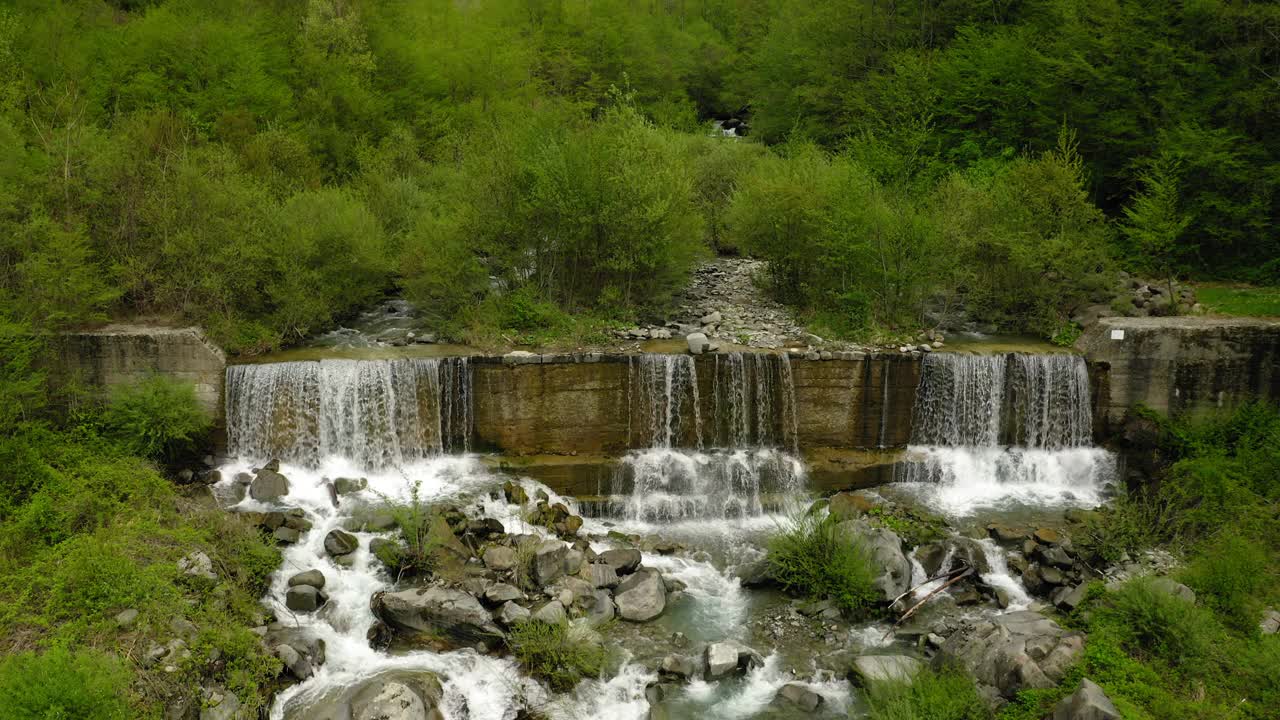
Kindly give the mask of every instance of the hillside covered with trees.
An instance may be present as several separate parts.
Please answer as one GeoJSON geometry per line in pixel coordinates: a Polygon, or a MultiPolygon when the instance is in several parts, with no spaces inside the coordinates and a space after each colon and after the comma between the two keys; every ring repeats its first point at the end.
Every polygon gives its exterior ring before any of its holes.
{"type": "Polygon", "coordinates": [[[1111,270],[1276,283],[1280,84],[1280,10],[1271,4],[1220,2],[849,2],[766,0],[424,2],[335,0],[18,0],[0,11],[0,284],[8,322],[51,329],[123,315],[177,318],[201,323],[232,350],[255,352],[296,341],[392,290],[403,289],[448,333],[553,324],[566,312],[605,321],[659,315],[696,260],[713,252],[747,252],[772,261],[771,288],[837,335],[922,326],[929,306],[956,304],[1005,329],[1054,335],[1111,270]],[[745,138],[713,136],[709,120],[744,120],[745,138]]]}

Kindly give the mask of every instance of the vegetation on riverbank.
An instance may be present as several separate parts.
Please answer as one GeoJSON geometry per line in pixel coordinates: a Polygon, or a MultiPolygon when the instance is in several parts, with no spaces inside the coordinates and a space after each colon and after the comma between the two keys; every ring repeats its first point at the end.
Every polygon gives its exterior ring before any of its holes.
{"type": "Polygon", "coordinates": [[[1249,286],[1218,284],[1201,284],[1196,289],[1198,301],[1211,312],[1227,315],[1265,317],[1280,317],[1280,287],[1272,286],[1249,286]]]}
{"type": "MultiPolygon", "coordinates": [[[[166,707],[200,704],[199,687],[216,683],[236,693],[251,708],[264,702],[281,666],[249,629],[264,622],[259,600],[280,555],[255,529],[210,504],[186,498],[160,472],[152,459],[130,454],[141,451],[153,458],[163,457],[193,431],[204,427],[190,386],[181,389],[158,380],[121,395],[104,408],[86,400],[67,421],[28,413],[6,416],[0,430],[0,581],[0,683],[0,716],[22,720],[53,717],[116,718],[159,718],[166,707]],[[212,577],[184,572],[179,563],[196,551],[210,558],[212,577]]],[[[11,398],[20,389],[28,408],[38,407],[45,393],[41,376],[30,367],[15,378],[15,359],[5,357],[0,394],[11,398]]]]}
{"type": "Polygon", "coordinates": [[[785,590],[820,601],[830,600],[844,615],[855,619],[868,617],[874,612],[877,595],[874,585],[875,571],[865,550],[840,529],[838,519],[830,514],[806,513],[792,518],[769,539],[767,559],[770,576],[785,590]]]}
{"type": "Polygon", "coordinates": [[[1165,275],[1216,276],[1275,283],[1280,245],[1273,227],[1280,198],[1273,189],[1280,148],[1267,114],[1280,100],[1271,70],[1280,59],[1268,30],[1280,17],[1271,5],[1074,3],[1045,0],[1008,5],[766,0],[696,0],[674,4],[529,0],[474,4],[316,0],[288,4],[211,0],[21,0],[0,11],[0,298],[11,319],[41,330],[124,315],[168,316],[198,322],[230,350],[256,353],[325,328],[391,290],[413,296],[440,329],[458,338],[546,339],[661,313],[695,260],[712,252],[751,252],[774,261],[772,289],[800,306],[821,331],[850,336],[911,329],[940,308],[962,306],[975,321],[1053,336],[1110,266],[1165,275]],[[746,138],[712,137],[709,121],[743,119],[746,138]]]}

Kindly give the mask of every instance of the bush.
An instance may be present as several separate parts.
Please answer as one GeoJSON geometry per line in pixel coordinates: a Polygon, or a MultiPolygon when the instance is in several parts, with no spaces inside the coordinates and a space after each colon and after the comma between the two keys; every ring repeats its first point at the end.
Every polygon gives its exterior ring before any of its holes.
{"type": "Polygon", "coordinates": [[[872,683],[861,692],[867,706],[867,719],[872,720],[985,720],[991,717],[979,697],[973,680],[961,671],[948,669],[937,673],[924,669],[909,683],[888,681],[872,683]]]}
{"type": "Polygon", "coordinates": [[[1199,599],[1218,613],[1232,626],[1248,633],[1255,627],[1263,604],[1260,594],[1272,579],[1267,548],[1260,542],[1243,536],[1236,532],[1229,532],[1206,543],[1183,572],[1182,580],[1196,592],[1199,599]]]}
{"type": "Polygon", "coordinates": [[[126,720],[133,717],[126,699],[129,685],[129,674],[115,657],[92,651],[71,651],[61,647],[54,647],[42,653],[24,652],[0,661],[0,716],[10,720],[126,720]]]}
{"type": "Polygon", "coordinates": [[[154,459],[173,459],[180,453],[191,449],[198,438],[210,428],[211,420],[198,404],[191,384],[157,375],[130,386],[123,386],[115,390],[102,419],[108,434],[119,442],[127,453],[154,459]]]}
{"type": "Polygon", "coordinates": [[[788,525],[769,539],[767,561],[773,576],[787,590],[820,599],[830,598],[847,616],[858,617],[869,615],[878,596],[873,586],[875,575],[871,562],[862,548],[838,529],[836,517],[829,515],[805,514],[791,519],[788,525]]]}
{"type": "Polygon", "coordinates": [[[1193,669],[1205,667],[1214,652],[1215,635],[1221,630],[1212,613],[1194,604],[1154,588],[1150,578],[1141,578],[1127,583],[1105,597],[1105,603],[1096,610],[1101,620],[1113,629],[1122,647],[1132,656],[1157,660],[1170,667],[1193,669]]]}
{"type": "Polygon", "coordinates": [[[554,624],[533,620],[518,624],[512,628],[507,640],[513,654],[524,669],[534,676],[547,680],[553,690],[559,692],[569,691],[583,678],[599,676],[604,666],[606,651],[598,635],[585,625],[565,622],[554,624]]]}

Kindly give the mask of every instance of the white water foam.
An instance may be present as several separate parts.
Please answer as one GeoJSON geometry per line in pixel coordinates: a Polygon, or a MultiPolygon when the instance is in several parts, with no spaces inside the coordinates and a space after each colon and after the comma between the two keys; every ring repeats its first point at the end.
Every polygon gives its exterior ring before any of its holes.
{"type": "Polygon", "coordinates": [[[899,488],[907,490],[938,511],[951,516],[968,516],[980,510],[1001,510],[1020,507],[1058,508],[1099,505],[1105,498],[1105,492],[1115,478],[1116,457],[1105,449],[1086,447],[1058,450],[992,447],[927,447],[913,446],[908,448],[903,464],[909,471],[900,474],[899,488]]]}

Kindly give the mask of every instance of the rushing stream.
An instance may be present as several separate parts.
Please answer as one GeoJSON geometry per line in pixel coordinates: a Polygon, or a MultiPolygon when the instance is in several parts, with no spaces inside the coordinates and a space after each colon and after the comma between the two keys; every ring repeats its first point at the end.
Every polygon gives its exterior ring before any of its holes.
{"type": "MultiPolygon", "coordinates": [[[[311,528],[288,547],[265,601],[280,622],[324,642],[325,660],[312,677],[278,694],[272,719],[349,719],[345,703],[368,680],[430,670],[444,679],[440,711],[451,720],[511,720],[519,708],[535,708],[553,718],[644,719],[650,712],[645,688],[658,679],[650,651],[677,633],[689,642],[752,641],[748,629],[757,613],[787,604],[780,594],[744,590],[734,569],[762,557],[761,538],[809,503],[805,466],[799,456],[796,402],[790,362],[784,354],[725,353],[711,360],[710,374],[685,355],[637,355],[627,370],[628,435],[635,449],[620,459],[605,501],[587,510],[528,479],[517,479],[531,497],[540,492],[585,518],[580,532],[598,552],[614,547],[613,531],[680,543],[682,553],[644,551],[642,563],[684,587],[662,616],[648,624],[623,623],[608,636],[624,648],[607,680],[585,680],[571,693],[554,695],[519,671],[513,660],[477,650],[375,650],[368,637],[377,620],[369,602],[373,593],[398,587],[369,549],[371,540],[393,536],[383,508],[389,502],[448,502],[473,516],[499,519],[507,532],[552,536],[549,530],[526,522],[526,508],[509,503],[497,489],[511,477],[493,472],[468,452],[473,425],[470,369],[465,359],[331,360],[232,366],[227,373],[226,409],[229,461],[216,490],[227,505],[241,511],[301,510],[311,528]],[[323,572],[328,603],[316,613],[293,613],[285,603],[289,577],[310,568],[323,572]],[[246,494],[242,479],[273,458],[289,483],[287,495],[261,502],[246,494]],[[325,536],[332,529],[352,531],[360,548],[339,562],[324,549],[325,536]],[[338,478],[362,478],[364,484],[337,495],[338,478]]],[[[1110,454],[1090,446],[1088,378],[1080,359],[1063,355],[932,355],[926,356],[914,417],[914,434],[897,485],[943,513],[962,515],[1011,504],[1058,505],[1094,503],[1114,470],[1110,454]]],[[[817,669],[801,647],[758,647],[763,661],[739,678],[684,683],[664,704],[672,718],[751,718],[772,707],[780,687],[799,681],[822,697],[826,714],[843,716],[852,701],[848,682],[817,669]]],[[[1032,600],[1007,568],[1003,551],[991,541],[979,542],[988,567],[981,580],[1005,593],[1009,609],[1027,608],[1032,600]]],[[[845,646],[874,648],[893,642],[882,623],[843,630],[845,646]]],[[[921,563],[912,556],[914,581],[926,580],[921,563]]],[[[915,593],[923,598],[936,582],[915,593]]]]}

